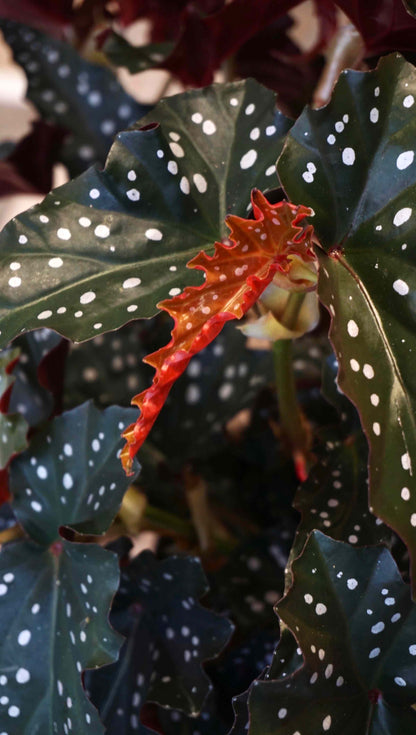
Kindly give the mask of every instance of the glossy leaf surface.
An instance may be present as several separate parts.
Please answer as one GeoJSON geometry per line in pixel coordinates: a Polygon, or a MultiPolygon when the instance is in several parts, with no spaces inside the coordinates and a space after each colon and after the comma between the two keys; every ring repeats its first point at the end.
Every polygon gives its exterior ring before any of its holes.
{"type": "Polygon", "coordinates": [[[1,289],[0,316],[3,345],[20,332],[42,326],[50,327],[74,340],[88,339],[101,332],[117,328],[133,317],[147,317],[154,314],[159,300],[175,293],[190,280],[184,266],[191,257],[226,236],[225,217],[228,212],[245,216],[253,185],[262,190],[274,185],[275,159],[281,147],[281,137],[291,124],[275,108],[274,95],[250,80],[178,95],[162,102],[141,122],[145,129],[121,133],[112,148],[104,172],[93,169],[48,195],[42,203],[9,223],[0,236],[1,289]],[[10,263],[20,263],[18,272],[10,272],[10,263]]]}
{"type": "Polygon", "coordinates": [[[204,271],[205,283],[198,287],[187,287],[180,295],[158,304],[159,308],[163,309],[174,319],[175,325],[170,343],[145,359],[156,371],[152,386],[131,400],[141,411],[139,419],[123,433],[128,442],[122,453],[123,466],[128,473],[132,459],[145,440],[157,417],[173,384],[187,367],[192,356],[198,353],[218,335],[225,322],[245,315],[277,273],[283,279],[290,280],[299,260],[307,264],[315,262],[311,246],[311,227],[302,228],[302,222],[310,210],[283,202],[272,206],[258,190],[253,190],[252,199],[255,221],[229,215],[226,222],[230,228],[231,246],[216,243],[214,256],[207,256],[203,251],[186,265],[191,268],[204,271]]]}
{"type": "Polygon", "coordinates": [[[250,721],[249,735],[291,735],[295,732],[327,732],[367,735],[383,732],[409,734],[415,730],[416,714],[411,707],[415,698],[416,679],[414,672],[416,607],[411,601],[409,587],[403,583],[396,566],[388,551],[379,547],[357,549],[331,539],[316,531],[311,536],[302,554],[293,564],[294,585],[277,607],[280,618],[295,634],[303,653],[304,665],[293,674],[276,680],[262,681],[252,688],[249,699],[250,721]]]}
{"type": "Polygon", "coordinates": [[[5,546],[0,553],[0,624],[1,632],[0,655],[0,722],[7,735],[53,735],[70,731],[95,735],[103,735],[104,729],[93,706],[87,701],[81,682],[81,672],[86,668],[91,668],[112,662],[117,655],[121,639],[109,626],[107,617],[110,603],[118,584],[118,566],[116,557],[98,546],[62,543],[47,550],[29,540],[5,546]]]}
{"type": "Polygon", "coordinates": [[[113,625],[129,638],[124,646],[118,663],[91,676],[90,686],[93,701],[99,706],[104,722],[111,732],[122,731],[129,735],[139,729],[140,709],[146,699],[157,702],[166,707],[177,708],[194,715],[199,712],[211,686],[201,667],[202,662],[218,655],[231,635],[232,627],[228,620],[213,613],[197,602],[207,589],[206,579],[196,558],[171,557],[161,562],[157,561],[152,553],[145,551],[122,574],[120,590],[115,602],[112,618],[113,625]]]}
{"type": "Polygon", "coordinates": [[[12,49],[15,61],[22,66],[28,80],[27,96],[45,120],[67,130],[69,134],[64,141],[59,158],[67,167],[71,176],[76,176],[95,161],[103,165],[116,133],[132,124],[146,112],[149,108],[139,104],[125,92],[112,72],[107,68],[83,59],[68,43],[52,38],[40,31],[10,20],[0,19],[0,28],[12,49]]]}
{"type": "Polygon", "coordinates": [[[119,463],[120,433],[131,419],[133,410],[113,406],[100,413],[91,403],[86,403],[57,417],[44,429],[34,436],[28,450],[15,460],[11,469],[10,488],[14,496],[13,506],[18,519],[32,538],[43,544],[49,544],[59,537],[58,530],[60,526],[71,526],[84,533],[101,534],[107,529],[118,509],[128,484],[119,463]]]}
{"type": "Polygon", "coordinates": [[[290,134],[279,164],[281,178],[290,197],[311,206],[315,210],[314,226],[321,243],[319,296],[332,316],[330,335],[340,364],[338,379],[341,389],[357,406],[370,446],[370,501],[374,513],[394,528],[407,544],[413,559],[415,555],[416,497],[412,491],[414,468],[416,461],[416,386],[412,346],[415,332],[414,297],[416,286],[415,255],[415,217],[413,205],[416,188],[416,170],[414,164],[414,137],[416,125],[412,109],[416,94],[416,71],[399,57],[390,56],[383,60],[375,73],[346,72],[342,75],[329,105],[320,111],[306,110],[290,134]]]}

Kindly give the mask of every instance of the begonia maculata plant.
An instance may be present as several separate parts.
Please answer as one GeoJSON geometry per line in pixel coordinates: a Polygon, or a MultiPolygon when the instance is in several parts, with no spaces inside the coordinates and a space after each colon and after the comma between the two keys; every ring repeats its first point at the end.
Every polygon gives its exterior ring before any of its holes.
{"type": "Polygon", "coordinates": [[[0,28],[6,45],[27,79],[26,96],[38,118],[21,141],[4,139],[0,145],[0,197],[38,193],[39,203],[8,221],[0,235],[0,735],[311,735],[413,735],[416,729],[416,487],[415,272],[416,226],[416,4],[410,0],[298,2],[294,0],[143,0],[48,2],[0,2],[0,28]],[[151,70],[168,74],[166,85],[150,104],[143,90],[151,70]],[[53,190],[55,163],[65,167],[66,183],[53,190]]]}

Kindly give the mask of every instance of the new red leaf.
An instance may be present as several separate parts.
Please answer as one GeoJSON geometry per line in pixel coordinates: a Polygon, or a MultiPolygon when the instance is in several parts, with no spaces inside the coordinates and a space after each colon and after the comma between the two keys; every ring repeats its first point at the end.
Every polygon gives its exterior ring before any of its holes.
{"type": "Polygon", "coordinates": [[[146,438],[163,406],[169,392],[176,379],[184,372],[192,356],[201,350],[215,338],[228,320],[241,318],[259,297],[277,272],[290,278],[291,265],[301,256],[306,263],[316,260],[311,245],[312,226],[299,226],[302,220],[312,212],[309,208],[284,202],[271,205],[258,189],[252,191],[252,201],[255,220],[248,220],[232,215],[227,218],[232,245],[216,243],[214,255],[209,257],[202,251],[188,263],[188,267],[205,271],[205,282],[199,287],[186,287],[181,294],[171,299],[160,302],[157,306],[166,311],[174,320],[175,324],[169,344],[147,357],[145,361],[156,369],[156,373],[151,387],[133,398],[132,403],[140,408],[141,414],[136,423],[129,426],[123,434],[127,441],[121,455],[124,469],[130,473],[132,460],[146,438]]]}

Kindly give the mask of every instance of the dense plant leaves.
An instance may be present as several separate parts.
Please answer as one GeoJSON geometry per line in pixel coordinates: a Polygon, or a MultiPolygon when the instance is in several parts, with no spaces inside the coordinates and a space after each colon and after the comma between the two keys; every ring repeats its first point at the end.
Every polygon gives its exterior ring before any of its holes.
{"type": "Polygon", "coordinates": [[[8,224],[0,237],[0,259],[4,262],[0,314],[3,343],[24,330],[46,325],[75,340],[91,338],[99,332],[117,328],[134,316],[147,317],[155,313],[157,301],[189,283],[189,273],[184,270],[185,263],[203,247],[210,248],[214,242],[226,236],[225,215],[230,211],[244,216],[253,184],[264,191],[273,180],[274,161],[290,123],[274,108],[274,95],[251,80],[178,95],[163,102],[142,122],[146,129],[120,133],[112,149],[104,172],[93,169],[47,196],[43,203],[8,224]],[[21,264],[18,275],[8,276],[10,261],[21,264]]]}
{"type": "Polygon", "coordinates": [[[5,546],[0,553],[0,600],[1,622],[0,665],[0,721],[7,735],[49,735],[72,732],[102,735],[104,731],[95,709],[85,697],[81,682],[81,670],[112,662],[117,656],[121,638],[109,626],[107,616],[110,603],[118,584],[118,566],[116,557],[98,546],[73,544],[63,541],[47,550],[29,540],[5,546]]]}
{"type": "Polygon", "coordinates": [[[25,449],[27,445],[27,439],[28,425],[25,419],[19,414],[14,414],[10,406],[10,397],[16,377],[14,373],[20,354],[19,349],[11,349],[0,352],[0,504],[9,498],[8,483],[8,473],[7,468],[12,457],[25,449]]]}
{"type": "Polygon", "coordinates": [[[64,358],[67,350],[64,341],[52,330],[40,329],[16,339],[12,344],[20,350],[19,360],[14,370],[15,381],[10,395],[9,412],[19,412],[32,427],[49,418],[53,412],[59,413],[61,398],[64,367],[64,358]]]}
{"type": "Polygon", "coordinates": [[[370,73],[346,72],[341,76],[331,102],[322,110],[306,111],[295,125],[280,160],[279,169],[285,187],[291,197],[314,208],[316,215],[314,222],[322,246],[319,294],[332,316],[331,335],[340,366],[338,379],[341,389],[357,406],[370,446],[370,499],[374,513],[394,528],[408,545],[413,559],[415,555],[416,498],[410,490],[416,457],[416,435],[415,414],[416,388],[412,349],[415,327],[413,296],[415,287],[414,244],[415,231],[412,205],[416,184],[413,162],[414,117],[411,110],[416,92],[416,74],[414,68],[399,58],[391,56],[381,61],[378,71],[370,73]]]}
{"type": "MultiPolygon", "coordinates": [[[[284,16],[269,24],[246,41],[238,50],[233,59],[234,71],[240,78],[252,77],[261,83],[277,92],[281,109],[291,116],[297,117],[301,112],[305,104],[309,102],[322,72],[323,62],[322,57],[310,58],[310,54],[304,55],[290,37],[290,32],[295,22],[288,16],[284,16]]],[[[322,32],[319,45],[323,42],[327,42],[333,31],[332,22],[332,13],[336,8],[331,4],[329,23],[321,23],[320,27],[322,32]]],[[[321,0],[315,5],[315,14],[321,11],[323,4],[321,0]]],[[[310,53],[314,57],[314,50],[310,53]]]]}
{"type": "MultiPolygon", "coordinates": [[[[201,12],[194,4],[187,3],[180,17],[179,34],[173,51],[162,63],[163,67],[168,69],[177,76],[185,85],[196,86],[204,86],[213,82],[214,73],[225,59],[236,51],[246,40],[269,24],[272,20],[285,14],[288,8],[296,4],[298,0],[284,0],[278,3],[273,0],[235,0],[231,3],[224,3],[212,13],[201,12]],[[192,59],[191,65],[188,59],[192,59]]],[[[141,71],[142,53],[140,49],[136,52],[138,65],[134,65],[134,48],[125,48],[125,58],[129,65],[130,71],[141,71]]],[[[168,29],[170,39],[173,30],[168,29]]]]}
{"type": "Polygon", "coordinates": [[[0,155],[0,197],[23,193],[48,193],[52,187],[53,166],[58,159],[65,132],[42,121],[34,121],[31,132],[15,145],[11,143],[11,149],[6,143],[3,148],[5,156],[0,155]]]}
{"type": "Polygon", "coordinates": [[[12,466],[10,476],[10,487],[14,497],[13,505],[17,518],[31,537],[41,543],[49,544],[59,536],[58,532],[59,526],[70,526],[84,533],[100,534],[105,531],[116,513],[128,484],[121,470],[119,461],[120,433],[131,418],[133,410],[113,406],[100,413],[91,403],[86,403],[59,416],[33,437],[30,448],[16,459],[12,466]]]}
{"type": "Polygon", "coordinates": [[[227,613],[237,625],[240,633],[256,630],[262,630],[275,625],[274,606],[283,594],[284,584],[284,572],[292,539],[291,534],[282,533],[285,526],[281,525],[249,540],[236,550],[230,557],[226,565],[214,573],[211,584],[212,598],[216,603],[216,607],[227,611],[227,613]]]}
{"type": "MultiPolygon", "coordinates": [[[[226,422],[242,409],[250,406],[259,389],[274,378],[271,351],[248,349],[245,338],[233,324],[228,324],[217,339],[191,360],[185,373],[172,389],[152,434],[152,442],[170,461],[182,463],[186,459],[213,453],[212,439],[221,433],[226,422]]],[[[91,397],[102,407],[112,404],[129,405],[133,391],[143,390],[151,382],[153,370],[141,361],[146,354],[168,340],[170,331],[170,323],[159,316],[151,322],[134,322],[113,334],[101,335],[90,341],[72,346],[68,359],[65,382],[66,408],[76,405],[91,397]]],[[[305,362],[298,362],[297,368],[304,368],[305,362]]]]}
{"type": "Polygon", "coordinates": [[[302,555],[293,564],[294,584],[287,596],[277,606],[279,617],[295,634],[303,653],[304,665],[292,675],[276,680],[259,682],[252,689],[249,700],[250,716],[249,735],[291,735],[295,732],[344,732],[352,735],[384,732],[409,734],[415,730],[416,714],[411,706],[415,700],[416,681],[414,671],[416,609],[410,598],[409,589],[402,581],[396,566],[388,551],[379,547],[357,549],[331,539],[316,531],[311,536],[302,555]]]}
{"type": "Polygon", "coordinates": [[[188,267],[204,271],[205,281],[201,286],[185,288],[183,292],[171,299],[160,302],[158,306],[172,317],[175,325],[168,344],[145,358],[145,362],[156,369],[151,387],[134,397],[131,402],[140,408],[140,416],[134,425],[129,426],[123,435],[127,441],[121,455],[124,468],[129,474],[131,461],[144,442],[162,407],[173,384],[188,366],[190,359],[214,339],[227,321],[244,316],[275,276],[290,285],[294,283],[309,289],[310,281],[304,278],[304,271],[313,266],[315,259],[311,246],[311,227],[302,227],[302,222],[311,210],[281,202],[273,205],[257,190],[252,191],[252,200],[255,222],[231,215],[227,217],[232,246],[216,243],[214,256],[207,256],[203,251],[188,263],[188,267]]]}
{"type": "Polygon", "coordinates": [[[258,634],[254,634],[240,645],[230,650],[225,650],[219,661],[213,661],[208,665],[209,673],[215,686],[208,696],[199,717],[189,717],[177,710],[168,710],[158,709],[158,718],[161,724],[164,735],[211,735],[217,735],[228,732],[233,720],[230,704],[235,693],[247,688],[257,676],[259,676],[270,663],[276,643],[276,632],[263,631],[258,634]]]}
{"type": "Polygon", "coordinates": [[[365,438],[360,434],[343,441],[335,440],[333,432],[328,432],[328,439],[324,448],[320,453],[319,460],[313,468],[307,480],[299,489],[295,498],[294,506],[302,515],[292,553],[294,558],[300,554],[309,533],[314,529],[320,530],[332,538],[344,541],[354,545],[373,544],[383,541],[388,542],[392,541],[392,532],[368,510],[368,482],[367,459],[368,450],[365,438]]]}
{"type": "MultiPolygon", "coordinates": [[[[281,61],[286,62],[286,72],[294,84],[299,75],[291,75],[292,69],[288,60],[302,64],[299,51],[286,36],[286,28],[291,24],[279,23],[293,6],[298,4],[299,0],[233,0],[233,2],[217,3],[217,7],[210,8],[211,12],[198,8],[195,3],[186,3],[178,22],[167,25],[162,21],[165,30],[160,29],[157,35],[158,40],[170,41],[175,36],[174,50],[159,61],[159,65],[175,74],[185,85],[202,86],[212,83],[215,71],[231,56],[236,63],[235,73],[240,74],[239,62],[244,56],[246,60],[246,75],[257,77],[262,71],[260,60],[253,57],[250,65],[250,51],[263,40],[265,53],[263,67],[268,63],[267,56],[273,56],[277,67],[281,61]],[[267,36],[267,30],[273,27],[274,35],[267,36]]],[[[123,61],[131,71],[141,71],[143,62],[143,50],[118,42],[118,62],[123,61]]],[[[322,2],[316,2],[319,18],[325,17],[325,22],[320,23],[320,36],[318,48],[330,37],[335,25],[335,8],[325,3],[325,15],[319,11],[322,2]]],[[[279,71],[271,72],[269,62],[269,76],[273,79],[272,88],[279,88],[279,71]]],[[[163,14],[168,15],[169,11],[165,4],[163,14]]],[[[306,76],[309,71],[305,65],[306,76]]],[[[284,83],[281,75],[280,81],[284,83]]]]}
{"type": "Polygon", "coordinates": [[[122,574],[120,590],[115,601],[111,620],[114,626],[128,638],[122,650],[119,662],[104,670],[94,673],[88,680],[92,698],[99,708],[105,725],[112,732],[134,733],[139,727],[139,710],[146,698],[167,707],[176,708],[193,715],[199,712],[211,685],[201,667],[203,661],[217,656],[231,635],[232,627],[228,620],[215,614],[197,603],[198,598],[207,591],[207,583],[197,558],[171,557],[159,563],[150,551],[141,553],[122,574]]]}
{"type": "Polygon", "coordinates": [[[183,457],[204,457],[213,452],[213,439],[223,432],[227,422],[241,410],[251,406],[261,387],[271,381],[273,376],[272,354],[268,351],[248,348],[245,339],[233,323],[226,324],[220,335],[200,353],[191,359],[185,373],[172,389],[152,434],[152,441],[168,458],[183,457]]]}
{"type": "MultiPolygon", "coordinates": [[[[25,22],[51,35],[61,39],[69,37],[82,43],[90,33],[92,28],[106,17],[112,18],[116,12],[116,8],[112,8],[103,0],[87,0],[74,4],[73,0],[15,0],[12,4],[6,0],[0,0],[0,16],[11,20],[20,21],[25,18],[25,22]]],[[[122,0],[124,5],[127,0],[122,0]]]]}
{"type": "Polygon", "coordinates": [[[16,62],[22,66],[28,79],[27,96],[45,120],[69,131],[60,153],[60,159],[67,167],[71,176],[76,176],[94,162],[103,164],[115,135],[119,130],[127,127],[144,115],[148,108],[139,104],[124,91],[113,74],[108,68],[86,61],[67,43],[50,37],[37,30],[9,20],[1,19],[0,26],[6,41],[11,47],[16,62]]]}

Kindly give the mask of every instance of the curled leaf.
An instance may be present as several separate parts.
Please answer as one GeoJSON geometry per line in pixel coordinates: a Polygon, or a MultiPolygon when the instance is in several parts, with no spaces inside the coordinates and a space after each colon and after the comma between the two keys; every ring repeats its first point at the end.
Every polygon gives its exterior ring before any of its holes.
{"type": "Polygon", "coordinates": [[[140,408],[141,414],[136,423],[129,426],[123,435],[127,442],[121,454],[124,469],[130,473],[132,459],[143,443],[159,413],[173,384],[186,368],[192,356],[199,352],[217,336],[227,321],[241,318],[254,303],[271,281],[276,272],[289,276],[290,266],[293,254],[299,254],[307,263],[315,259],[311,244],[312,227],[299,225],[304,218],[312,213],[309,208],[284,202],[271,205],[258,189],[252,191],[252,201],[255,220],[247,220],[230,214],[226,221],[231,231],[230,238],[232,245],[216,243],[214,255],[209,257],[202,251],[186,265],[191,268],[202,270],[205,274],[205,283],[196,287],[186,287],[182,293],[171,299],[160,302],[157,307],[166,311],[176,321],[169,344],[147,357],[144,361],[156,368],[156,374],[150,387],[133,398],[132,403],[140,408]]]}
{"type": "Polygon", "coordinates": [[[319,320],[319,302],[315,291],[310,291],[306,293],[294,326],[291,330],[284,324],[282,318],[285,312],[289,294],[287,290],[281,289],[272,282],[266,289],[264,293],[260,298],[259,304],[261,311],[265,310],[264,314],[254,321],[248,322],[240,327],[245,336],[268,340],[274,342],[279,339],[295,339],[314,329],[317,325],[319,320]]]}

